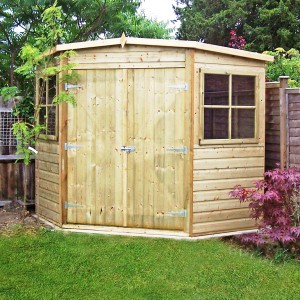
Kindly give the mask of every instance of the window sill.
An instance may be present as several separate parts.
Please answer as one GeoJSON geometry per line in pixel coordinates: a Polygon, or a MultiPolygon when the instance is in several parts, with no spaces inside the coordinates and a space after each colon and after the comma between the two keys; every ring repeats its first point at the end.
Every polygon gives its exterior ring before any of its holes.
{"type": "Polygon", "coordinates": [[[38,138],[41,140],[44,140],[57,141],[58,139],[59,138],[55,135],[50,135],[40,134],[38,138]]]}
{"type": "Polygon", "coordinates": [[[219,146],[226,145],[232,145],[251,144],[257,144],[260,142],[259,139],[253,138],[249,139],[235,139],[231,140],[225,139],[217,139],[201,140],[200,138],[199,143],[199,145],[221,145],[219,146]]]}

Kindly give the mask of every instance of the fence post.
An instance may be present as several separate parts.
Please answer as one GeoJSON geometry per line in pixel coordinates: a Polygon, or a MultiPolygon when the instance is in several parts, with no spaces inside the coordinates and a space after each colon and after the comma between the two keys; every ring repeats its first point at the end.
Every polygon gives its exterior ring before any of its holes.
{"type": "Polygon", "coordinates": [[[287,115],[286,90],[288,86],[288,82],[289,76],[280,76],[279,78],[280,86],[279,90],[280,110],[280,168],[282,169],[286,167],[287,167],[287,115]]]}

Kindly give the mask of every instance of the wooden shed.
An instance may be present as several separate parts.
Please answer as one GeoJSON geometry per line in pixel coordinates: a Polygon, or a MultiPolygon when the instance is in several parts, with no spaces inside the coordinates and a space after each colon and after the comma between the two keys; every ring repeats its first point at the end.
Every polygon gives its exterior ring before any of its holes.
{"type": "Polygon", "coordinates": [[[90,228],[132,228],[171,230],[182,235],[193,236],[253,229],[256,225],[249,217],[249,211],[246,204],[241,205],[238,200],[230,198],[228,193],[237,183],[249,188],[254,181],[263,177],[265,145],[265,61],[273,61],[271,56],[195,42],[130,38],[123,35],[122,38],[58,45],[54,52],[59,53],[72,49],[78,54],[68,60],[75,63],[81,79],[75,84],[67,83],[56,85],[56,78],[48,78],[46,100],[40,112],[41,121],[47,123],[47,130],[38,142],[36,162],[36,194],[37,214],[63,227],[90,228]],[[78,104],[74,107],[64,104],[58,107],[51,103],[54,94],[66,89],[75,95],[78,104]]]}

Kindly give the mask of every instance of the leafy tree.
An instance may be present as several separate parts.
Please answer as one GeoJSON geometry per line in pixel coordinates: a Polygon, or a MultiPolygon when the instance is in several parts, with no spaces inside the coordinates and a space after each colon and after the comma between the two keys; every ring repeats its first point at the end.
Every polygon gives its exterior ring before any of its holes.
{"type": "Polygon", "coordinates": [[[267,51],[264,53],[274,56],[274,63],[267,63],[267,67],[266,74],[268,81],[277,81],[280,76],[290,76],[288,83],[289,87],[300,87],[300,55],[299,51],[293,48],[287,51],[282,48],[276,48],[275,51],[267,51]]]}
{"type": "MultiPolygon", "coordinates": [[[[67,51],[57,56],[50,55],[52,49],[58,40],[63,38],[64,31],[62,27],[62,16],[61,7],[56,6],[56,1],[54,5],[46,9],[42,14],[42,24],[39,28],[39,35],[32,42],[32,44],[26,44],[21,48],[20,57],[23,62],[21,66],[16,69],[16,73],[22,76],[26,79],[36,79],[41,83],[38,92],[39,98],[36,103],[34,112],[28,110],[28,106],[22,102],[15,105],[14,114],[18,117],[18,121],[13,124],[13,132],[17,140],[17,154],[21,154],[24,160],[25,168],[24,181],[26,184],[27,178],[27,167],[31,160],[31,155],[38,137],[41,132],[45,129],[45,125],[39,123],[39,115],[43,98],[39,95],[45,95],[46,91],[46,83],[49,78],[60,74],[59,79],[63,82],[68,81],[72,82],[78,80],[78,74],[72,70],[75,64],[67,64],[62,66],[59,62],[64,59],[74,54],[73,51],[67,51]]],[[[19,92],[17,86],[3,87],[1,93],[5,100],[14,99],[19,92]]],[[[74,95],[61,91],[59,96],[53,98],[53,103],[68,102],[74,104],[75,100],[74,95]]],[[[26,190],[27,186],[24,183],[24,206],[23,215],[25,218],[26,212],[26,190]]],[[[48,117],[44,116],[45,120],[48,117]]]]}
{"type": "MultiPolygon", "coordinates": [[[[137,10],[140,6],[141,0],[60,0],[56,1],[61,8],[61,25],[65,35],[57,37],[56,43],[62,43],[75,42],[105,38],[110,37],[120,37],[123,31],[128,35],[137,37],[160,38],[169,38],[169,31],[164,23],[148,20],[142,14],[138,14],[137,10]]],[[[42,14],[45,9],[53,4],[53,0],[1,0],[0,5],[0,88],[4,86],[11,86],[15,85],[19,87],[23,94],[33,94],[33,86],[25,80],[22,75],[15,73],[14,69],[22,64],[19,54],[22,46],[26,43],[32,44],[40,34],[44,27],[42,14]]]]}
{"type": "Polygon", "coordinates": [[[180,27],[177,34],[177,39],[200,40],[209,43],[225,46],[228,44],[231,29],[236,30],[237,34],[243,36],[247,42],[246,49],[259,52],[267,50],[273,50],[279,46],[287,49],[300,47],[300,37],[299,33],[300,29],[300,0],[270,0],[266,1],[260,0],[177,0],[174,8],[177,18],[181,23],[180,27]]]}

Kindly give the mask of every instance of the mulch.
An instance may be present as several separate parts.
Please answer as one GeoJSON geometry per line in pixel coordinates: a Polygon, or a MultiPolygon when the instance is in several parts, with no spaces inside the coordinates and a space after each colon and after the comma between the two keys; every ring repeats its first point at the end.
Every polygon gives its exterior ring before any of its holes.
{"type": "Polygon", "coordinates": [[[18,204],[14,205],[8,204],[1,208],[0,209],[0,235],[9,235],[16,231],[20,231],[20,230],[28,232],[37,232],[41,228],[47,228],[51,229],[52,227],[38,219],[38,218],[34,213],[34,211],[27,210],[25,211],[22,206],[18,204]]]}

